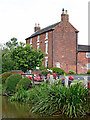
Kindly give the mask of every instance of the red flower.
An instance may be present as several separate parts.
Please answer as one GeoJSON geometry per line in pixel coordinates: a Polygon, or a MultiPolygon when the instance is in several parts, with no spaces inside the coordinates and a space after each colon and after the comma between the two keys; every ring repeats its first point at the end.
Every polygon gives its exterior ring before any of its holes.
{"type": "Polygon", "coordinates": [[[32,77],[30,76],[26,76],[31,80],[32,80],[32,77]]]}
{"type": "Polygon", "coordinates": [[[51,74],[55,77],[56,80],[57,76],[55,73],[51,74]]]}
{"type": "Polygon", "coordinates": [[[69,80],[74,80],[74,77],[73,76],[69,76],[69,80]]]}

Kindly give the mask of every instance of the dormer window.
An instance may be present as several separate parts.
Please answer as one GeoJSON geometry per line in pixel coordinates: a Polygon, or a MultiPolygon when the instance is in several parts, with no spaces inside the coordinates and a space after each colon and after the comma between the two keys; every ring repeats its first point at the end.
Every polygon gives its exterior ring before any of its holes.
{"type": "Polygon", "coordinates": [[[46,33],[46,38],[44,39],[48,39],[48,33],[46,33]]]}
{"type": "Polygon", "coordinates": [[[37,42],[39,42],[40,36],[38,34],[37,38],[37,42]]]}
{"type": "Polygon", "coordinates": [[[32,37],[30,40],[30,44],[32,44],[32,37]]]}

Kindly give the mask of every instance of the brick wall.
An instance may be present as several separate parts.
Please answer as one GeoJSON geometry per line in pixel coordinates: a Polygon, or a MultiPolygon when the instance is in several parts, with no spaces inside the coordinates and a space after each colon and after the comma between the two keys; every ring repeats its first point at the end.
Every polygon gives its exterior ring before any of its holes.
{"type": "Polygon", "coordinates": [[[78,63],[77,66],[79,75],[81,73],[87,73],[87,66],[85,66],[89,63],[88,62],[90,63],[90,58],[87,58],[86,56],[86,52],[78,52],[78,63]]]}
{"type": "Polygon", "coordinates": [[[76,70],[76,35],[75,30],[69,22],[63,23],[63,22],[57,26],[54,31],[53,39],[54,49],[53,47],[54,54],[53,63],[54,63],[53,67],[55,67],[57,62],[61,63],[60,64],[60,67],[66,71],[64,72],[67,72],[68,74],[69,70],[77,71],[76,70]]]}
{"type": "MultiPolygon", "coordinates": [[[[38,44],[39,42],[39,48],[43,51],[41,52],[45,53],[46,46],[45,45],[45,41],[48,41],[48,54],[44,56],[47,57],[48,57],[48,66],[51,67],[52,67],[52,31],[49,31],[48,34],[48,39],[45,40],[46,34],[46,33],[41,34],[38,36],[40,37],[39,40],[38,44]]],[[[37,36],[36,36],[32,38],[32,46],[35,48],[33,49],[37,49],[37,36]]],[[[30,43],[30,39],[29,39],[25,41],[27,42],[25,43],[30,43]]],[[[45,67],[45,60],[43,63],[45,67]]]]}

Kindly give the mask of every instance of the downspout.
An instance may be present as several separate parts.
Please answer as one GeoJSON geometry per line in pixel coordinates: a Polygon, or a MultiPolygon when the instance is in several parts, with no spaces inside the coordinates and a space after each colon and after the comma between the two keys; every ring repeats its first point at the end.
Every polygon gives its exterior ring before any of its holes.
{"type": "Polygon", "coordinates": [[[75,31],[76,33],[76,75],[77,73],[77,60],[78,50],[77,45],[78,47],[77,43],[78,43],[77,35],[79,31],[75,31]]]}
{"type": "Polygon", "coordinates": [[[53,30],[52,32],[52,68],[53,66],[53,30]]]}

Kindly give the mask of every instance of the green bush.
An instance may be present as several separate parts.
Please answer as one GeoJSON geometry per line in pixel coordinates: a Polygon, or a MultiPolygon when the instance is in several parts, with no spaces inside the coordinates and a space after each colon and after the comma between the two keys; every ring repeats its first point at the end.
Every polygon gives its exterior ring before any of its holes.
{"type": "Polygon", "coordinates": [[[47,75],[45,74],[52,73],[50,71],[46,70],[45,70],[40,73],[43,75],[47,75]]]}
{"type": "Polygon", "coordinates": [[[75,72],[71,70],[70,69],[69,74],[75,74],[75,72]]]}
{"type": "Polygon", "coordinates": [[[50,69],[54,71],[52,72],[58,74],[62,75],[66,72],[60,68],[54,67],[50,69]]]}
{"type": "Polygon", "coordinates": [[[22,87],[25,91],[26,90],[30,87],[31,87],[31,80],[27,77],[25,77],[21,79],[17,85],[16,89],[18,90],[22,87]]]}
{"type": "Polygon", "coordinates": [[[90,74],[90,70],[89,71],[88,69],[87,74],[90,74]]]}
{"type": "Polygon", "coordinates": [[[4,84],[7,78],[11,75],[13,74],[10,72],[4,72],[4,74],[3,72],[1,76],[2,78],[2,84],[4,84]]]}
{"type": "Polygon", "coordinates": [[[47,115],[60,114],[58,113],[66,115],[68,117],[80,117],[84,116],[86,111],[89,110],[88,103],[90,102],[87,100],[88,94],[88,89],[85,88],[79,84],[76,84],[67,88],[59,83],[57,85],[57,81],[56,83],[51,85],[47,84],[45,82],[41,85],[37,86],[36,85],[33,89],[26,91],[22,89],[10,99],[15,101],[16,100],[23,101],[29,103],[34,104],[34,105],[31,110],[33,112],[38,112],[44,115],[47,115]]]}
{"type": "Polygon", "coordinates": [[[6,93],[8,94],[12,94],[16,92],[16,88],[17,84],[22,78],[21,74],[15,74],[11,75],[11,76],[7,78],[6,83],[6,93]]]}

